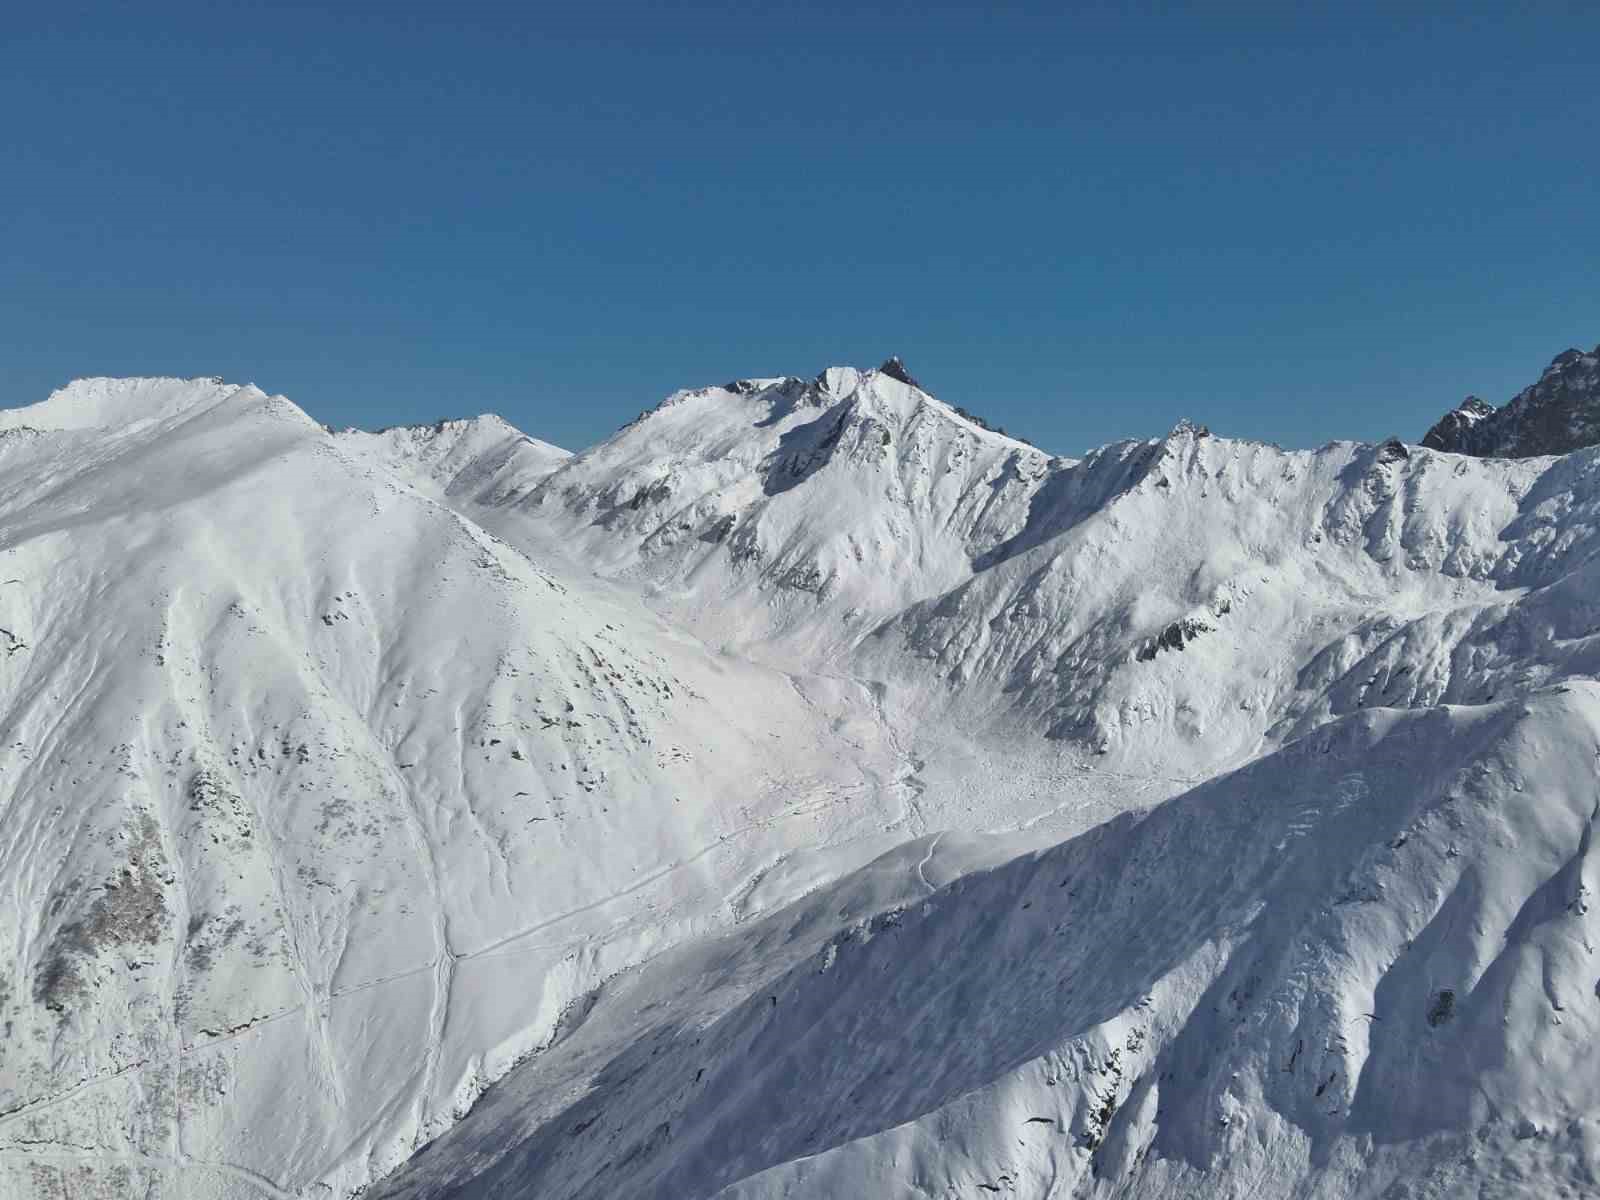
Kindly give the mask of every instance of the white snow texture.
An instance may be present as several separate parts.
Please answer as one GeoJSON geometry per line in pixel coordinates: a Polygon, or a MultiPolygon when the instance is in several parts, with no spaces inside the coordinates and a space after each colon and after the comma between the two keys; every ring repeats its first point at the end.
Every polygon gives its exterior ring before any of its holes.
{"type": "Polygon", "coordinates": [[[0,421],[0,1198],[226,1200],[891,1197],[1544,1197],[1600,1195],[1600,985],[1591,844],[1600,790],[1600,448],[1516,461],[1347,442],[1299,453],[1179,426],[1167,436],[1056,459],[939,402],[890,365],[682,392],[576,457],[489,416],[372,433],[326,430],[285,399],[215,380],[83,379],[0,421]]]}

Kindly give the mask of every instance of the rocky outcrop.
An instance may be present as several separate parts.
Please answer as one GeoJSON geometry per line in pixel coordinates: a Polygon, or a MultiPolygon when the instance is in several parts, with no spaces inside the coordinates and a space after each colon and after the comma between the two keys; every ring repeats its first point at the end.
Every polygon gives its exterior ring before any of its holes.
{"type": "Polygon", "coordinates": [[[1600,442],[1600,346],[1590,352],[1570,348],[1555,358],[1536,383],[1498,410],[1476,397],[1468,397],[1460,407],[1444,416],[1422,439],[1426,448],[1483,457],[1527,457],[1562,454],[1600,442]]]}
{"type": "Polygon", "coordinates": [[[1446,414],[1429,430],[1422,440],[1422,445],[1427,448],[1455,452],[1463,452],[1462,448],[1468,444],[1472,430],[1480,422],[1494,413],[1494,407],[1478,397],[1469,395],[1458,408],[1446,414]]]}
{"type": "Polygon", "coordinates": [[[895,354],[884,361],[878,369],[879,373],[896,380],[909,386],[920,388],[920,384],[909,372],[902,359],[895,354]]]}

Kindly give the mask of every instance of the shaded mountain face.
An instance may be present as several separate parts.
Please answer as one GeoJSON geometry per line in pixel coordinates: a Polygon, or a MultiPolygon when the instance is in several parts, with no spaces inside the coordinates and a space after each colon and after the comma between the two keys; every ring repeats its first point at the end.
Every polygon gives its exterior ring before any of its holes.
{"type": "Polygon", "coordinates": [[[680,392],[600,445],[571,456],[488,416],[370,433],[323,430],[285,399],[211,380],[88,380],[0,418],[0,963],[0,1191],[6,1198],[495,1197],[1114,1196],[1584,1194],[1600,1176],[1592,832],[1600,796],[1600,447],[1555,458],[1477,458],[1390,443],[1293,452],[1180,427],[1068,460],[1040,453],[927,394],[897,362],[680,392]]]}
{"type": "Polygon", "coordinates": [[[1475,397],[1468,397],[1462,406],[1442,418],[1423,438],[1422,445],[1433,449],[1476,456],[1517,458],[1563,454],[1600,443],[1600,346],[1589,352],[1571,348],[1556,357],[1537,382],[1497,410],[1475,397]]]}
{"type": "Polygon", "coordinates": [[[996,865],[973,865],[965,842],[924,840],[755,925],[670,956],[603,988],[548,1057],[515,1073],[458,1126],[376,1193],[391,1200],[610,1196],[760,1200],[875,1195],[1097,1197],[1583,1195],[1600,1167],[1591,889],[1598,880],[1591,853],[1600,690],[1588,683],[1481,708],[1362,712],[1155,809],[996,865]],[[886,890],[914,860],[925,887],[886,890]]]}

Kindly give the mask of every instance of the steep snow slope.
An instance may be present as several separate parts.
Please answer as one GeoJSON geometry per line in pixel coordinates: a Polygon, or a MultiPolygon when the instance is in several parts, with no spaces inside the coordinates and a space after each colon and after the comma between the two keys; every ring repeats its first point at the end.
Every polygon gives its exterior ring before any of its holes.
{"type": "Polygon", "coordinates": [[[450,499],[489,504],[520,494],[571,458],[570,452],[522,433],[494,414],[486,414],[473,418],[441,421],[429,426],[395,426],[374,433],[351,428],[340,432],[338,437],[346,450],[376,463],[450,499]]]}
{"type": "Polygon", "coordinates": [[[980,715],[987,704],[1117,768],[1156,761],[1207,773],[1336,715],[1369,705],[1412,706],[1476,700],[1595,666],[1597,614],[1582,596],[1596,585],[1596,453],[1516,464],[1479,462],[1399,447],[1341,444],[1306,453],[1206,437],[1185,428],[1158,442],[1110,447],[1061,474],[1034,501],[1035,527],[953,591],[893,616],[857,647],[853,659],[880,672],[906,674],[909,659],[951,684],[948,702],[980,715]]]}
{"type": "Polygon", "coordinates": [[[564,538],[605,573],[650,583],[667,609],[741,648],[770,655],[774,638],[784,654],[806,659],[849,645],[885,614],[943,592],[970,574],[972,559],[1020,529],[1030,495],[1052,461],[1034,448],[981,428],[893,374],[834,367],[813,379],[756,380],[675,394],[608,441],[567,462],[523,496],[503,499],[561,530],[564,538]]]}
{"type": "Polygon", "coordinates": [[[384,1186],[394,1196],[1250,1195],[1580,1195],[1597,1186],[1590,837],[1597,806],[1597,452],[1505,463],[1386,444],[1298,452],[1217,438],[1186,424],[1162,439],[1109,446],[1077,462],[1048,459],[968,424],[902,379],[833,370],[812,381],[757,381],[680,396],[484,517],[506,532],[575,542],[667,613],[779,663],[809,662],[877,681],[886,714],[918,764],[923,827],[1024,825],[1009,841],[928,835],[760,925],[666,955],[594,993],[547,1054],[518,1070],[459,1127],[384,1186]],[[1034,850],[1108,812],[1174,795],[1171,801],[1034,850]],[[1010,861],[962,880],[979,861],[1010,861]]]}
{"type": "Polygon", "coordinates": [[[797,679],[714,655],[616,594],[559,578],[416,487],[422,472],[444,493],[481,483],[484,452],[519,473],[542,470],[554,456],[492,427],[354,440],[330,435],[284,399],[211,381],[89,380],[0,421],[0,698],[0,875],[8,900],[0,915],[0,1196],[342,1195],[389,1169],[462,1113],[486,1082],[549,1039],[562,1008],[607,975],[668,943],[782,900],[785,854],[801,862],[860,861],[879,852],[907,809],[905,773],[864,696],[845,684],[797,679]],[[403,454],[408,476],[384,467],[403,454]]]}
{"type": "Polygon", "coordinates": [[[378,1191],[392,1198],[540,1197],[1099,1196],[1583,1196],[1600,1187],[1600,1015],[1593,950],[1600,686],[1588,682],[1493,705],[1356,713],[1161,807],[943,885],[941,846],[925,848],[926,889],[909,891],[893,855],[828,892],[708,944],[676,952],[606,985],[547,1055],[518,1070],[460,1125],[378,1191]]]}

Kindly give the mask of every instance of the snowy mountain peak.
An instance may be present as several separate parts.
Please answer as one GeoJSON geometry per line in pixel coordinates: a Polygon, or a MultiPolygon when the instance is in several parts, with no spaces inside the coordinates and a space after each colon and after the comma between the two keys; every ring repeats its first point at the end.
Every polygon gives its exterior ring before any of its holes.
{"type": "Polygon", "coordinates": [[[1171,439],[1179,439],[1184,438],[1197,439],[1211,436],[1209,428],[1205,425],[1196,423],[1186,417],[1180,419],[1173,427],[1167,436],[1171,439]]]}
{"type": "MultiPolygon", "coordinates": [[[[21,408],[0,411],[0,428],[29,427],[44,430],[81,430],[110,427],[126,431],[203,412],[228,403],[255,403],[269,398],[255,385],[231,385],[218,378],[181,379],[165,377],[121,378],[91,377],[72,381],[40,403],[21,408]]],[[[287,400],[277,397],[274,404],[299,413],[287,400]]]]}
{"type": "Polygon", "coordinates": [[[64,1195],[49,1164],[66,1162],[74,1196],[351,1196],[457,1119],[492,1080],[554,1038],[563,1012],[604,978],[688,930],[717,922],[734,894],[748,913],[763,903],[740,890],[760,871],[836,829],[844,837],[876,836],[897,799],[893,757],[869,724],[842,757],[816,754],[840,705],[848,722],[864,704],[850,692],[802,694],[788,676],[721,657],[581,571],[567,578],[466,515],[476,501],[516,492],[565,456],[489,418],[371,434],[334,434],[259,392],[209,381],[85,381],[9,418],[53,431],[0,440],[0,715],[0,889],[0,1197],[39,1200],[64,1195]],[[826,811],[834,793],[866,801],[854,812],[826,811]]]}
{"type": "Polygon", "coordinates": [[[820,372],[816,378],[816,384],[824,394],[837,398],[851,394],[859,387],[864,373],[854,367],[829,367],[820,372]]]}
{"type": "Polygon", "coordinates": [[[767,597],[758,606],[773,633],[793,625],[828,641],[853,640],[878,617],[963,579],[973,559],[1017,532],[1021,499],[1047,472],[1051,459],[889,373],[831,366],[810,380],[786,376],[678,392],[606,441],[559,465],[525,501],[572,530],[563,543],[606,572],[639,558],[666,588],[715,577],[730,594],[767,597]],[[820,603],[837,616],[831,632],[820,635],[810,611],[820,603]]]}
{"type": "Polygon", "coordinates": [[[486,503],[500,502],[523,494],[572,456],[568,451],[523,433],[494,413],[474,417],[442,420],[431,424],[396,426],[370,432],[351,428],[334,435],[342,449],[392,470],[429,492],[486,503]]]}

